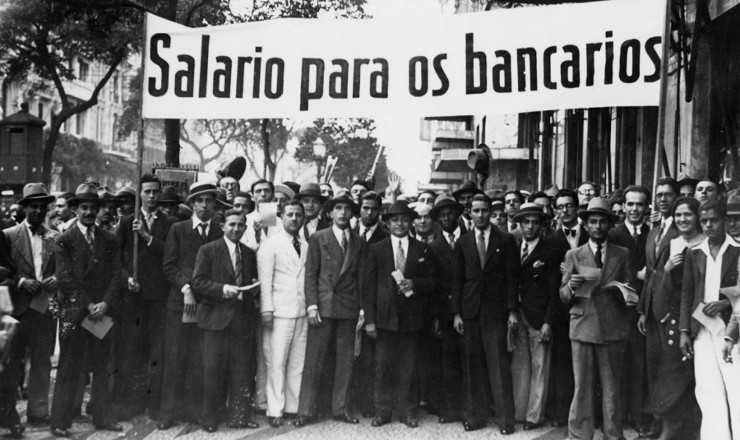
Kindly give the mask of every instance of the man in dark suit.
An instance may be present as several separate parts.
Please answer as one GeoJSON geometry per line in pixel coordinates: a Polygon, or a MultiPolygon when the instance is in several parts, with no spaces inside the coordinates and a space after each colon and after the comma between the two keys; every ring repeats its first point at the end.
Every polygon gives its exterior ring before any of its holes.
{"type": "Polygon", "coordinates": [[[740,255],[740,246],[725,231],[726,207],[722,200],[705,202],[699,209],[699,221],[707,238],[697,246],[686,252],[679,324],[681,350],[688,359],[694,359],[694,369],[696,382],[695,393],[702,415],[700,435],[702,439],[732,439],[740,430],[740,368],[735,364],[726,362],[722,357],[725,344],[725,326],[729,321],[732,309],[731,302],[720,290],[724,287],[738,286],[738,259],[740,255]],[[697,313],[704,316],[704,324],[696,318],[697,313]],[[707,326],[713,320],[717,327],[707,326]]]}
{"type": "MultiPolygon", "coordinates": [[[[10,377],[22,377],[24,362],[28,349],[30,362],[28,393],[27,420],[29,424],[49,424],[49,392],[52,356],[55,343],[56,324],[49,305],[55,300],[57,287],[55,273],[55,239],[59,234],[43,225],[49,206],[56,199],[47,193],[46,188],[42,183],[28,183],[23,190],[23,198],[18,202],[25,215],[25,220],[20,224],[4,230],[5,239],[9,245],[9,259],[17,270],[13,279],[16,288],[12,289],[13,315],[19,322],[15,336],[10,347],[7,368],[10,377]]],[[[2,411],[10,415],[9,427],[12,435],[19,436],[20,420],[15,408],[17,391],[14,385],[11,393],[2,393],[2,411]]]]}
{"type": "Polygon", "coordinates": [[[394,406],[401,421],[411,428],[419,427],[415,412],[418,400],[412,390],[412,381],[416,368],[421,332],[424,327],[425,301],[433,283],[427,259],[427,246],[409,236],[410,225],[417,213],[404,202],[396,201],[382,217],[389,227],[392,236],[371,246],[367,263],[363,295],[366,317],[366,333],[376,341],[376,374],[374,395],[375,415],[371,426],[378,427],[389,422],[394,406]]]}
{"type": "MultiPolygon", "coordinates": [[[[375,386],[375,359],[376,355],[375,346],[375,340],[369,337],[365,331],[360,334],[361,339],[359,356],[355,361],[350,388],[352,405],[353,410],[359,410],[363,417],[374,417],[373,391],[375,386]]],[[[390,236],[379,224],[381,201],[378,194],[373,191],[369,191],[363,194],[360,210],[360,221],[354,230],[366,244],[361,257],[364,261],[368,256],[370,246],[390,236]]],[[[366,282],[362,278],[361,283],[366,282]]]]}
{"type": "Polygon", "coordinates": [[[170,285],[169,296],[167,302],[167,312],[165,336],[165,358],[161,401],[159,429],[168,429],[174,425],[176,420],[186,420],[193,423],[198,423],[201,415],[202,377],[201,333],[196,323],[196,300],[191,285],[193,270],[198,249],[204,244],[220,239],[224,232],[212,220],[217,189],[215,184],[207,182],[197,182],[191,185],[189,200],[192,205],[194,214],[191,220],[176,223],[171,226],[165,245],[163,264],[164,273],[170,285]]]}
{"type": "Polygon", "coordinates": [[[51,433],[58,437],[68,437],[73,417],[76,391],[80,381],[80,371],[84,368],[83,359],[88,358],[93,376],[91,399],[95,402],[93,410],[93,424],[97,429],[122,432],[122,427],[117,424],[108,387],[108,366],[111,338],[110,330],[100,339],[81,326],[81,321],[97,323],[109,319],[112,310],[116,305],[120,287],[120,261],[115,234],[95,227],[99,199],[96,188],[89,184],[82,184],[77,189],[74,202],[77,207],[78,223],[57,237],[56,274],[59,289],[60,339],[61,350],[51,412],[51,433]]]}
{"type": "Polygon", "coordinates": [[[630,330],[627,318],[626,304],[620,289],[606,286],[613,282],[631,283],[632,275],[628,250],[608,241],[608,231],[618,218],[610,211],[609,201],[596,196],[579,215],[585,223],[589,238],[588,243],[566,253],[559,297],[569,307],[575,389],[568,422],[569,438],[589,439],[593,437],[594,427],[594,372],[598,371],[602,389],[603,433],[605,439],[615,440],[624,439],[621,416],[621,395],[619,383],[621,376],[625,345],[630,330]],[[586,291],[580,288],[587,278],[597,280],[596,284],[586,291]]]}
{"type": "Polygon", "coordinates": [[[505,435],[513,433],[515,423],[510,354],[507,350],[507,331],[515,331],[518,321],[519,305],[517,288],[518,254],[513,236],[492,226],[490,222],[490,200],[486,195],[478,194],[472,198],[471,214],[475,229],[462,237],[456,245],[453,269],[451,310],[454,315],[454,326],[457,332],[464,336],[464,359],[465,393],[471,413],[463,423],[466,431],[474,430],[485,426],[487,417],[487,393],[482,384],[486,384],[486,376],[490,377],[491,393],[494,398],[494,409],[499,420],[500,432],[505,435]]]}
{"type": "Polygon", "coordinates": [[[462,355],[463,351],[462,338],[454,329],[453,324],[454,315],[451,301],[454,247],[464,233],[457,222],[465,207],[447,195],[439,195],[435,201],[435,205],[430,214],[441,227],[441,231],[437,238],[429,245],[436,282],[435,288],[429,302],[432,318],[434,334],[439,338],[441,357],[441,382],[436,385],[441,388],[443,402],[438,419],[439,423],[452,423],[460,420],[463,409],[463,396],[461,392],[463,388],[462,355]]]}
{"type": "Polygon", "coordinates": [[[117,402],[117,415],[120,420],[126,420],[147,410],[152,419],[159,419],[164,357],[164,342],[167,298],[169,291],[169,285],[163,271],[163,260],[165,243],[170,227],[176,220],[157,210],[161,186],[158,176],[145,173],[140,182],[141,213],[129,215],[121,219],[116,233],[121,250],[122,276],[126,284],[125,293],[121,296],[119,324],[114,334],[116,338],[115,348],[118,365],[113,387],[113,394],[117,402]],[[134,240],[138,240],[138,279],[133,279],[134,240]]]}
{"type": "MultiPolygon", "coordinates": [[[[568,419],[568,414],[574,391],[574,383],[571,344],[569,336],[569,315],[568,310],[563,303],[557,300],[553,325],[553,336],[551,364],[551,377],[556,378],[550,388],[548,399],[548,411],[551,415],[554,427],[566,426],[568,419]]],[[[588,240],[588,234],[578,221],[578,197],[574,191],[567,189],[562,189],[555,195],[555,208],[560,220],[560,226],[556,228],[550,239],[552,246],[552,257],[555,264],[561,265],[567,252],[585,244],[588,240]]]]}
{"type": "Polygon", "coordinates": [[[458,219],[458,224],[463,232],[468,232],[474,229],[473,221],[471,214],[472,198],[477,194],[485,194],[473,181],[466,181],[455,191],[452,194],[456,201],[464,206],[464,212],[458,219]]]}
{"type": "MultiPolygon", "coordinates": [[[[643,409],[646,397],[645,376],[645,340],[638,328],[639,313],[637,311],[637,304],[628,303],[627,308],[630,326],[630,334],[625,351],[624,367],[621,380],[622,408],[623,419],[643,436],[650,430],[649,415],[643,409]]],[[[642,292],[646,269],[646,246],[649,227],[646,223],[646,213],[650,199],[650,192],[643,186],[631,185],[624,190],[624,209],[626,217],[623,223],[612,228],[609,232],[609,242],[628,249],[631,259],[632,277],[634,281],[633,286],[638,294],[642,292]]]]}
{"type": "Polygon", "coordinates": [[[512,355],[513,385],[515,401],[515,420],[524,420],[524,430],[531,430],[541,427],[544,420],[546,399],[550,375],[550,363],[552,348],[552,323],[556,308],[557,294],[560,274],[558,264],[552,260],[550,241],[542,236],[546,224],[551,218],[539,203],[524,203],[513,219],[518,222],[522,237],[520,248],[520,264],[518,289],[522,312],[516,333],[515,346],[512,355]]]}
{"type": "Polygon", "coordinates": [[[321,220],[319,216],[322,206],[326,199],[321,193],[321,189],[317,183],[304,183],[300,188],[295,198],[300,201],[304,207],[305,213],[305,221],[301,230],[301,234],[306,241],[317,231],[330,227],[332,225],[321,220]]]}
{"type": "Polygon", "coordinates": [[[355,328],[361,307],[358,283],[360,258],[364,244],[358,235],[350,230],[350,219],[359,213],[359,206],[354,203],[347,192],[337,195],[325,204],[326,211],[330,213],[333,221],[332,227],[316,232],[309,240],[305,285],[307,312],[309,324],[304,372],[299,401],[298,417],[294,424],[301,427],[313,419],[321,373],[325,366],[325,358],[330,343],[336,347],[336,365],[334,373],[332,412],[335,420],[355,424],[360,421],[347,413],[346,396],[351,375],[355,340],[355,328]]]}
{"type": "Polygon", "coordinates": [[[204,367],[203,410],[201,423],[205,431],[211,433],[217,430],[218,409],[225,404],[226,397],[221,393],[222,381],[226,380],[228,391],[228,426],[234,428],[257,428],[258,424],[251,420],[250,389],[250,379],[254,373],[250,367],[251,353],[255,343],[256,329],[260,322],[258,289],[244,290],[240,288],[254,282],[257,276],[256,253],[239,242],[246,229],[246,220],[244,214],[233,209],[225,212],[225,222],[222,226],[224,238],[207,244],[198,249],[193,276],[193,289],[197,299],[202,302],[197,314],[198,325],[203,331],[203,359],[204,367]]]}

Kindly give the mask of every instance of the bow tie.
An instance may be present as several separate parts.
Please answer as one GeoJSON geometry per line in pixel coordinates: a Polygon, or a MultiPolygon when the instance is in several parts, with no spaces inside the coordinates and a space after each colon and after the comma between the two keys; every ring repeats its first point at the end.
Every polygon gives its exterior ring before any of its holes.
{"type": "Polygon", "coordinates": [[[564,228],[564,232],[567,236],[574,237],[576,236],[577,230],[575,229],[564,228]]]}
{"type": "Polygon", "coordinates": [[[41,235],[43,231],[43,226],[41,225],[36,226],[30,225],[29,226],[29,230],[31,231],[32,235],[41,235]]]}

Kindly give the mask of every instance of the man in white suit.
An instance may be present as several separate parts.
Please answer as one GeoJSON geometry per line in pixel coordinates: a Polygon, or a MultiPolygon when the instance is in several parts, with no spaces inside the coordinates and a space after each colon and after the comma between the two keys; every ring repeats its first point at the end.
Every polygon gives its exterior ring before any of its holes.
{"type": "Polygon", "coordinates": [[[304,208],[299,201],[291,201],[284,205],[282,219],[283,229],[263,242],[258,252],[258,271],[261,284],[261,308],[263,331],[263,352],[267,367],[267,384],[266,388],[267,412],[271,426],[277,428],[282,425],[284,413],[296,413],[298,409],[300,389],[306,350],[307,332],[306,302],[304,289],[305,267],[308,244],[299,232],[303,226],[305,217],[304,208]]]}

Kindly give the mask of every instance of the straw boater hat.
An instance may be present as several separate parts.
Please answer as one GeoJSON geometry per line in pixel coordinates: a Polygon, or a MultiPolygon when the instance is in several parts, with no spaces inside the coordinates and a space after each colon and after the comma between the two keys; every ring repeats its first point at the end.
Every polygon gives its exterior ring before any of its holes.
{"type": "Polygon", "coordinates": [[[485,194],[473,181],[466,181],[457,190],[452,193],[452,196],[456,199],[458,199],[460,195],[466,192],[470,192],[474,194],[485,194]]]}
{"type": "Polygon", "coordinates": [[[293,199],[295,195],[295,193],[289,186],[282,184],[276,184],[278,185],[274,185],[274,193],[278,193],[279,192],[283,193],[287,195],[288,199],[293,199]]]}
{"type": "Polygon", "coordinates": [[[340,203],[344,203],[349,205],[354,213],[357,214],[359,213],[359,207],[352,199],[350,195],[347,191],[342,191],[326,202],[324,206],[325,211],[329,212],[332,211],[335,205],[340,203]]]}
{"type": "Polygon", "coordinates": [[[454,211],[456,216],[460,216],[464,211],[464,206],[456,201],[453,197],[447,194],[442,194],[436,197],[434,205],[430,212],[430,216],[435,220],[438,218],[439,214],[443,208],[448,207],[452,207],[453,211],[454,211]]]}
{"type": "Polygon", "coordinates": [[[587,209],[579,214],[579,216],[583,221],[587,221],[590,214],[601,214],[606,216],[610,219],[612,223],[617,223],[618,217],[611,212],[609,200],[601,197],[594,197],[588,204],[587,209]]]}
{"type": "Polygon", "coordinates": [[[74,201],[75,205],[84,202],[94,202],[99,205],[100,199],[97,189],[93,184],[88,183],[83,183],[76,188],[74,201]]]}
{"type": "Polygon", "coordinates": [[[386,221],[392,217],[398,215],[405,215],[409,216],[412,221],[418,217],[418,213],[414,210],[410,208],[406,202],[400,201],[395,201],[390,207],[382,216],[383,221],[386,221]]]}
{"type": "Polygon", "coordinates": [[[734,190],[728,193],[727,204],[727,215],[740,215],[740,190],[734,190]]]}
{"type": "Polygon", "coordinates": [[[550,220],[550,215],[544,211],[544,207],[537,203],[532,202],[530,203],[526,203],[521,206],[517,214],[513,218],[514,222],[521,222],[525,216],[531,215],[535,215],[539,216],[544,221],[550,220]]]}
{"type": "Polygon", "coordinates": [[[42,183],[29,183],[24,186],[23,191],[23,198],[17,203],[21,206],[25,205],[32,202],[37,201],[48,204],[54,202],[56,199],[56,197],[49,195],[44,184],[42,183]]]}
{"type": "Polygon", "coordinates": [[[319,184],[315,183],[305,183],[300,186],[298,193],[296,195],[296,199],[300,200],[301,198],[306,197],[318,197],[322,203],[326,201],[327,197],[321,195],[321,190],[319,184]]]}
{"type": "Polygon", "coordinates": [[[218,193],[218,189],[214,183],[209,181],[194,182],[190,187],[190,194],[187,198],[187,202],[192,202],[196,197],[207,194],[211,194],[215,199],[218,193]]]}

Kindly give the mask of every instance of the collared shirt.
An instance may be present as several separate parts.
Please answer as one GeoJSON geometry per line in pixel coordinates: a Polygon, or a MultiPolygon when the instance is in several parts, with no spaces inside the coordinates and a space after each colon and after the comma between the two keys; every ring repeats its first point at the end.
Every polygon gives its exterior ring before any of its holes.
{"type": "Polygon", "coordinates": [[[508,232],[510,232],[518,228],[518,223],[514,222],[507,222],[507,226],[508,232]]]}
{"type": "Polygon", "coordinates": [[[23,223],[25,227],[30,241],[33,261],[36,280],[41,281],[43,280],[42,267],[42,256],[43,242],[42,235],[44,232],[44,227],[39,225],[38,234],[34,235],[31,231],[31,226],[26,219],[23,223]]]}
{"type": "Polygon", "coordinates": [[[199,225],[203,223],[206,224],[205,233],[207,237],[208,235],[210,230],[211,222],[212,219],[207,220],[209,221],[204,222],[197,217],[197,216],[193,215],[192,219],[193,223],[193,228],[194,230],[198,230],[198,233],[200,233],[199,225]]]}
{"type": "Polygon", "coordinates": [[[459,226],[451,233],[447,232],[443,231],[442,233],[448,244],[452,245],[451,241],[450,240],[450,233],[454,237],[454,241],[456,244],[461,235],[461,229],[459,226]]]}
{"type": "Polygon", "coordinates": [[[373,225],[369,227],[364,226],[361,222],[360,222],[358,231],[361,238],[365,232],[366,231],[367,231],[366,238],[368,242],[375,232],[378,226],[378,222],[373,225]]]}
{"type": "Polygon", "coordinates": [[[673,218],[674,217],[670,216],[669,217],[661,219],[661,224],[658,226],[660,233],[656,238],[656,242],[659,242],[667,232],[670,227],[673,223],[673,218]],[[659,229],[662,228],[662,231],[659,229]]]}
{"type": "Polygon", "coordinates": [[[624,224],[627,228],[630,234],[634,236],[637,235],[637,236],[641,235],[641,230],[644,223],[642,222],[636,225],[631,224],[627,219],[624,224]]]}
{"type": "Polygon", "coordinates": [[[398,254],[398,251],[399,245],[403,251],[403,254],[407,259],[408,255],[409,240],[408,235],[400,238],[393,235],[391,235],[391,241],[395,263],[394,267],[398,267],[399,263],[396,258],[398,254]]]}
{"type": "Polygon", "coordinates": [[[695,249],[699,249],[706,254],[706,267],[704,289],[704,302],[708,303],[719,300],[719,291],[721,284],[722,261],[725,252],[729,246],[740,247],[729,235],[726,235],[725,240],[718,253],[716,259],[712,258],[708,239],[703,240],[695,249]]]}
{"type": "MultiPolygon", "coordinates": [[[[154,210],[154,211],[150,213],[147,211],[142,207],[141,210],[143,217],[143,218],[146,223],[147,216],[151,214],[152,222],[158,218],[158,210],[154,210]]],[[[147,225],[149,226],[148,223],[147,221],[147,225]]]]}
{"type": "Polygon", "coordinates": [[[232,267],[234,267],[236,263],[235,254],[237,248],[237,244],[233,242],[225,236],[223,238],[227,246],[231,260],[232,267]]]}
{"type": "Polygon", "coordinates": [[[485,248],[488,249],[489,240],[492,226],[489,224],[485,230],[481,231],[480,229],[476,228],[474,230],[475,239],[476,247],[479,240],[479,237],[482,232],[484,236],[484,238],[485,248]]]}
{"type": "Polygon", "coordinates": [[[522,244],[520,250],[520,256],[523,255],[523,251],[526,243],[527,249],[527,254],[531,253],[533,249],[537,246],[540,240],[540,237],[537,237],[532,240],[528,241],[524,239],[522,240],[522,244]]]}
{"type": "Polygon", "coordinates": [[[63,232],[67,230],[72,227],[77,220],[77,217],[75,216],[64,222],[58,225],[58,228],[59,232],[63,232]]]}
{"type": "MultiPolygon", "coordinates": [[[[606,259],[607,241],[605,241],[601,243],[601,258],[602,264],[606,264],[606,259]]],[[[597,247],[597,243],[590,239],[589,238],[588,244],[594,256],[595,259],[596,257],[597,247]]]]}
{"type": "MultiPolygon", "coordinates": [[[[81,233],[85,238],[88,230],[88,227],[84,226],[81,222],[77,222],[76,224],[81,233]]],[[[92,226],[89,228],[92,236],[94,237],[95,231],[95,226],[92,226]]]]}
{"type": "Polygon", "coordinates": [[[343,230],[338,227],[334,224],[332,226],[332,231],[334,235],[341,248],[342,239],[342,235],[345,235],[347,245],[349,242],[349,228],[347,228],[343,230]]]}
{"type": "Polygon", "coordinates": [[[571,249],[578,247],[578,243],[580,238],[581,230],[580,224],[576,223],[572,228],[566,227],[564,224],[562,227],[563,232],[568,242],[571,249]],[[573,236],[569,235],[568,231],[575,230],[575,235],[573,236]]]}
{"type": "Polygon", "coordinates": [[[318,217],[315,218],[310,220],[305,223],[303,229],[308,231],[308,235],[304,238],[308,239],[311,235],[317,231],[319,221],[318,217]]]}

